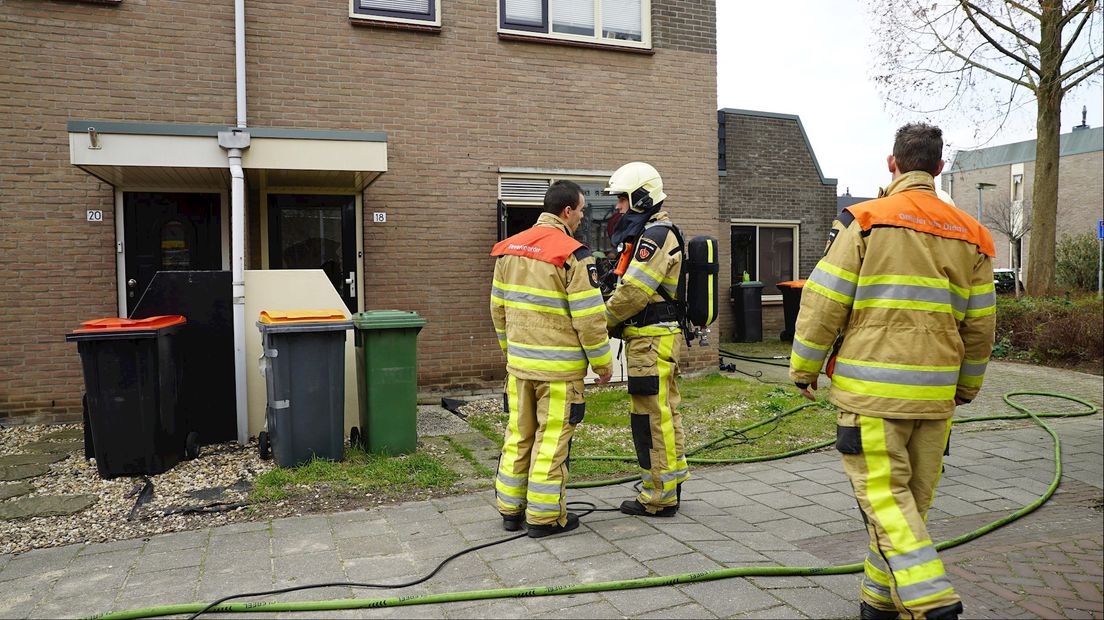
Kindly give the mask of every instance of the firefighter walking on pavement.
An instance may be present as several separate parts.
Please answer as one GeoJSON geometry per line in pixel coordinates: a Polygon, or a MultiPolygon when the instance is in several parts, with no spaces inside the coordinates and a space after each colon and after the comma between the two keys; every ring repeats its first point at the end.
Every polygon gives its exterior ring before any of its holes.
{"type": "Polygon", "coordinates": [[[586,413],[582,385],[589,365],[599,377],[598,383],[607,383],[612,376],[612,362],[598,272],[589,248],[571,236],[582,220],[585,200],[580,186],[566,179],[552,184],[544,197],[544,210],[533,227],[496,244],[491,254],[497,257],[489,305],[496,334],[507,361],[507,379],[502,402],[509,419],[495,483],[497,507],[507,531],[519,531],[525,523],[530,537],[537,538],[578,528],[579,516],[567,512],[565,496],[572,435],[586,413]]]}
{"type": "Polygon", "coordinates": [[[678,409],[680,398],[677,382],[682,339],[675,301],[679,297],[684,248],[681,236],[663,207],[666,196],[660,175],[650,164],[633,162],[620,167],[611,177],[606,192],[618,196],[617,210],[621,215],[614,228],[611,241],[627,264],[619,282],[605,306],[611,333],[620,335],[625,344],[631,411],[631,431],[642,480],[641,490],[637,497],[621,503],[620,512],[632,515],[667,517],[677,514],[682,483],[689,478],[681,419],[678,409]]]}
{"type": "Polygon", "coordinates": [[[937,198],[933,177],[942,172],[942,132],[936,127],[913,123],[900,128],[887,163],[893,180],[879,198],[846,208],[834,223],[825,253],[805,284],[791,355],[790,377],[811,401],[824,360],[832,384],[830,399],[838,408],[836,444],[871,536],[860,591],[860,614],[863,619],[956,619],[963,609],[925,526],[948,447],[954,407],[972,401],[981,387],[994,336],[995,302],[992,267],[995,246],[988,230],[969,215],[937,198]]]}

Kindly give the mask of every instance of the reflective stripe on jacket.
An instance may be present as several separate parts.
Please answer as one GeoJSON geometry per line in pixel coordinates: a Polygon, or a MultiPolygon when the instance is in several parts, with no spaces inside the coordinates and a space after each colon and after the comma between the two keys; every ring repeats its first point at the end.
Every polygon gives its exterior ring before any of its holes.
{"type": "Polygon", "coordinates": [[[612,359],[605,321],[605,308],[598,284],[597,273],[590,251],[569,235],[565,223],[553,214],[542,213],[534,227],[497,244],[492,254],[499,256],[495,268],[490,300],[491,315],[500,346],[507,357],[507,371],[518,378],[544,381],[582,379],[589,364],[598,375],[612,371],[612,359]]]}
{"type": "Polygon", "coordinates": [[[995,297],[991,259],[994,247],[990,233],[967,214],[936,198],[931,176],[919,171],[905,174],[889,187],[885,197],[848,207],[835,222],[828,250],[808,279],[804,289],[791,356],[790,375],[795,382],[812,383],[833,348],[838,352],[833,364],[831,401],[846,411],[879,417],[940,419],[953,415],[955,396],[972,401],[981,386],[992,346],[995,322],[995,297]]]}

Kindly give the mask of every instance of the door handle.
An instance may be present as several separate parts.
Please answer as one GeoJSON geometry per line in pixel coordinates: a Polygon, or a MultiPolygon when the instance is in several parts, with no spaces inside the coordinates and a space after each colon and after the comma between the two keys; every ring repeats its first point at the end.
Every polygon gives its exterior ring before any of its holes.
{"type": "Polygon", "coordinates": [[[348,287],[348,296],[352,298],[356,297],[356,271],[349,271],[349,277],[344,280],[344,281],[348,287]]]}
{"type": "Polygon", "coordinates": [[[137,283],[136,279],[132,278],[127,280],[127,286],[132,289],[136,287],[137,283]]]}

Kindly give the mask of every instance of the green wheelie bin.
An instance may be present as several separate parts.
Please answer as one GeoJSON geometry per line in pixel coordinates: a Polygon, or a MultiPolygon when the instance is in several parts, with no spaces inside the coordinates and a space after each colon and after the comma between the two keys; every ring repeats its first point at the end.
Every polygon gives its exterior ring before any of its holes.
{"type": "Polygon", "coordinates": [[[350,440],[353,445],[359,445],[371,453],[395,455],[414,452],[417,445],[417,384],[416,347],[417,335],[427,321],[416,313],[396,310],[380,310],[357,313],[353,317],[355,338],[360,427],[352,429],[350,440]]]}

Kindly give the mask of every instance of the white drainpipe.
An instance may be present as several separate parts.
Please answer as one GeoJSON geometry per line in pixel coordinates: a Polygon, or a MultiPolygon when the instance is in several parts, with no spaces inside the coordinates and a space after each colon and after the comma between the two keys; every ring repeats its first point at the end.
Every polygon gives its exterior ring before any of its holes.
{"type": "Polygon", "coordinates": [[[250,146],[250,136],[246,130],[247,122],[245,67],[245,19],[244,0],[235,0],[235,61],[237,129],[218,133],[219,146],[227,150],[231,182],[231,248],[234,352],[235,366],[235,394],[238,442],[243,445],[248,442],[248,405],[246,380],[244,262],[245,250],[245,179],[242,164],[242,150],[250,146]]]}
{"type": "Polygon", "coordinates": [[[245,61],[245,15],[244,0],[235,0],[235,58],[236,80],[236,100],[237,128],[247,128],[246,72],[245,61]]]}

